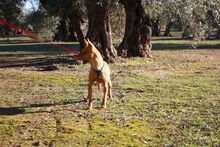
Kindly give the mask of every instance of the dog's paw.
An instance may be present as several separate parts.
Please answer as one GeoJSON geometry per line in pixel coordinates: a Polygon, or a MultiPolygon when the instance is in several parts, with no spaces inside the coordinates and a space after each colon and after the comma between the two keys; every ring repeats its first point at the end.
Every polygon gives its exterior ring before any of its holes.
{"type": "Polygon", "coordinates": [[[88,110],[92,110],[92,103],[88,105],[88,110]]]}
{"type": "Polygon", "coordinates": [[[102,105],[102,109],[106,109],[106,105],[102,105]]]}
{"type": "Polygon", "coordinates": [[[90,107],[87,108],[88,111],[92,111],[94,109],[90,107]]]}

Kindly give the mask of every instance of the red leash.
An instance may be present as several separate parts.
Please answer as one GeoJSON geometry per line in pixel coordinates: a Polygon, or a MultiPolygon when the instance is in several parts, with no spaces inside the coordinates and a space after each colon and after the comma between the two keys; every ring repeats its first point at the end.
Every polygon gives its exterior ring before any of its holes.
{"type": "Polygon", "coordinates": [[[77,55],[81,53],[80,52],[73,50],[69,48],[63,46],[59,44],[55,44],[53,43],[49,40],[42,38],[34,34],[20,28],[16,26],[5,21],[0,19],[0,23],[1,23],[10,27],[16,30],[21,33],[33,38],[44,42],[48,42],[53,46],[59,48],[60,48],[69,52],[77,55]]]}

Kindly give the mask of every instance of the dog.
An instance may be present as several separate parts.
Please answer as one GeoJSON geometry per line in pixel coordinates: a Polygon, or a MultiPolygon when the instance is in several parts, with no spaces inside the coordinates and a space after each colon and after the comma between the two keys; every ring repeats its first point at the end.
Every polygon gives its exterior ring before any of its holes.
{"type": "Polygon", "coordinates": [[[92,87],[94,83],[100,84],[99,85],[99,90],[101,85],[103,86],[104,94],[102,101],[102,108],[106,108],[107,99],[107,95],[111,101],[112,95],[111,91],[112,83],[110,77],[110,69],[107,63],[103,60],[102,56],[96,47],[91,43],[89,39],[86,39],[85,41],[86,45],[82,50],[80,54],[76,57],[80,60],[87,61],[91,64],[91,67],[89,73],[88,93],[87,99],[88,105],[88,109],[92,109],[92,87]]]}

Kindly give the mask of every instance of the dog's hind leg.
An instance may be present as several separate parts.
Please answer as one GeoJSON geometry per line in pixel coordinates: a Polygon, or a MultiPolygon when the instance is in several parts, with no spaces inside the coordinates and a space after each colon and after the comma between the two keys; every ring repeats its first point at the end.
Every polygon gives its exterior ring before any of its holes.
{"type": "Polygon", "coordinates": [[[112,90],[111,92],[112,84],[110,80],[108,83],[108,96],[111,101],[112,98],[112,90]]]}
{"type": "Polygon", "coordinates": [[[92,109],[92,88],[93,82],[89,82],[88,89],[88,94],[87,98],[88,104],[88,109],[92,109]]]}

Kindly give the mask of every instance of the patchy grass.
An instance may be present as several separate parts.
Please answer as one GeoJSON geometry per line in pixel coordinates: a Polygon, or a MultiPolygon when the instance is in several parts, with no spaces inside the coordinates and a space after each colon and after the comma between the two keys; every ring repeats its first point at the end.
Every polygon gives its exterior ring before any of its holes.
{"type": "Polygon", "coordinates": [[[53,54],[30,54],[14,55],[9,58],[7,56],[1,55],[2,64],[8,65],[0,69],[0,95],[1,99],[0,106],[0,146],[20,145],[25,146],[37,145],[42,146],[46,146],[54,144],[58,146],[165,146],[219,146],[220,142],[220,69],[220,50],[203,49],[205,50],[175,50],[153,51],[154,58],[150,59],[140,58],[132,58],[110,65],[112,70],[113,92],[113,100],[108,102],[107,110],[100,109],[102,95],[94,85],[94,110],[90,111],[86,110],[86,103],[83,101],[87,94],[87,80],[89,65],[74,65],[71,59],[63,63],[56,62],[49,64],[58,67],[58,71],[39,71],[37,66],[21,66],[17,65],[12,61],[23,62],[29,62],[31,58],[36,62],[41,63],[42,58],[52,59],[69,58],[68,54],[57,55],[53,54]]]}
{"type": "Polygon", "coordinates": [[[182,40],[181,37],[181,32],[171,32],[172,36],[170,37],[166,37],[162,36],[154,37],[152,38],[153,50],[174,50],[197,49],[219,49],[220,47],[220,41],[218,40],[205,40],[201,41],[189,40],[182,40]]]}

